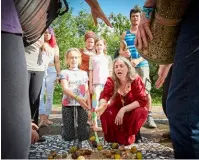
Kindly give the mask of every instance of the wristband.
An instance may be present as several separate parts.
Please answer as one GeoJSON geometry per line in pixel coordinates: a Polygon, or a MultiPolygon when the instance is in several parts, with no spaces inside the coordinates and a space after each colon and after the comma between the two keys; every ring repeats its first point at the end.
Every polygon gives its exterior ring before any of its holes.
{"type": "Polygon", "coordinates": [[[154,8],[150,8],[146,7],[143,6],[143,10],[142,10],[145,14],[147,19],[151,19],[152,12],[154,11],[154,8]]]}
{"type": "Polygon", "coordinates": [[[80,96],[76,95],[75,98],[76,102],[78,100],[76,99],[80,96]]]}
{"type": "Polygon", "coordinates": [[[60,79],[61,78],[61,74],[57,74],[57,78],[60,79]]]}

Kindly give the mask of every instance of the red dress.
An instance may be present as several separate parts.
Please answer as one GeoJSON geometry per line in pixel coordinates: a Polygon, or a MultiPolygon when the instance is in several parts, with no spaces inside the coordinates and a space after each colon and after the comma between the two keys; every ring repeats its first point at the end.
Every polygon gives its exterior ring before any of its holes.
{"type": "MultiPolygon", "coordinates": [[[[127,145],[134,143],[136,134],[140,129],[146,120],[148,112],[145,108],[145,107],[147,103],[147,96],[146,94],[144,85],[140,77],[137,77],[131,84],[131,89],[125,96],[121,96],[118,92],[115,97],[111,102],[100,118],[101,119],[102,127],[104,133],[104,137],[107,142],[116,142],[120,144],[127,145]],[[121,100],[123,99],[124,101],[124,106],[129,104],[135,101],[138,101],[140,105],[141,106],[137,108],[125,113],[123,119],[123,124],[118,126],[115,123],[115,118],[118,112],[123,105],[121,100]]],[[[105,99],[109,101],[113,94],[114,90],[114,81],[109,77],[105,85],[104,89],[101,93],[100,99],[105,99]]]]}

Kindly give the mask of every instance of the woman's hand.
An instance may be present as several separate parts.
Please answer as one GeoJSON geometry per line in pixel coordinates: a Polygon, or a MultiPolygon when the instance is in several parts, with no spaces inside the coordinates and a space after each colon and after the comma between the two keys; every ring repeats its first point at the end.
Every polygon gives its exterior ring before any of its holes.
{"type": "Polygon", "coordinates": [[[94,111],[96,112],[98,117],[100,117],[104,112],[107,108],[108,107],[108,103],[103,103],[94,111]]]}
{"type": "Polygon", "coordinates": [[[141,50],[144,46],[146,48],[148,47],[148,43],[147,39],[149,38],[151,41],[153,38],[153,36],[150,28],[151,20],[152,19],[146,18],[146,14],[144,13],[142,13],[141,18],[140,25],[139,23],[138,29],[136,34],[135,45],[137,48],[141,50]]]}
{"type": "Polygon", "coordinates": [[[118,125],[122,125],[123,123],[123,119],[125,111],[125,108],[124,107],[120,109],[116,116],[115,120],[115,124],[118,125]]]}

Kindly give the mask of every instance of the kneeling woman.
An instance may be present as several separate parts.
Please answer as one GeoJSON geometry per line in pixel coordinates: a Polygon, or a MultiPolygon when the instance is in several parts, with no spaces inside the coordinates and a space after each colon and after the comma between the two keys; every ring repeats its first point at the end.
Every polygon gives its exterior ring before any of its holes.
{"type": "Polygon", "coordinates": [[[103,91],[101,92],[100,101],[100,106],[97,111],[100,116],[101,121],[105,139],[108,142],[116,142],[123,145],[128,145],[134,143],[135,140],[135,136],[142,126],[146,120],[147,116],[147,110],[145,107],[147,103],[147,97],[144,85],[140,77],[138,76],[128,60],[122,57],[119,57],[114,60],[113,65],[113,74],[112,78],[108,78],[103,91]]]}

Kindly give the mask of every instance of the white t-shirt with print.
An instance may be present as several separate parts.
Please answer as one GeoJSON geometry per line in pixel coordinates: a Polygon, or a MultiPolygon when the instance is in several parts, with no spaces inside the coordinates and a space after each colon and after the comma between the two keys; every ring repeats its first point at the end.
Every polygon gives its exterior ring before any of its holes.
{"type": "MultiPolygon", "coordinates": [[[[68,82],[68,89],[72,92],[80,97],[87,98],[86,91],[86,89],[88,85],[88,76],[86,71],[80,70],[72,70],[66,69],[68,70],[62,70],[61,73],[61,79],[66,79],[68,82]]],[[[65,106],[80,106],[80,104],[74,99],[64,94],[63,93],[62,104],[65,106]]]]}

